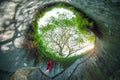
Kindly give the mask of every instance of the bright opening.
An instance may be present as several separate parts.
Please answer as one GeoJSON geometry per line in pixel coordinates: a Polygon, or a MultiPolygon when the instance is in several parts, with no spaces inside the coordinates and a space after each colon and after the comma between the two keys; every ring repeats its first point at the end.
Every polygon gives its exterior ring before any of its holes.
{"type": "Polygon", "coordinates": [[[55,8],[50,11],[46,12],[43,17],[38,20],[38,24],[39,28],[38,31],[41,38],[43,42],[43,46],[44,45],[47,47],[48,51],[54,52],[59,55],[68,57],[71,56],[79,55],[94,48],[94,38],[95,38],[93,33],[91,32],[87,32],[87,31],[84,33],[80,32],[80,31],[77,26],[76,22],[76,18],[77,16],[71,11],[67,9],[61,8],[55,8]]]}

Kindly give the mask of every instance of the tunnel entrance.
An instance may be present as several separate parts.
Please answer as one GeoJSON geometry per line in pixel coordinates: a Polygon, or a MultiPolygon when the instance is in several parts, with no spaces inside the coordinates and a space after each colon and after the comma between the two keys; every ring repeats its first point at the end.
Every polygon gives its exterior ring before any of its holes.
{"type": "Polygon", "coordinates": [[[119,30],[120,30],[119,23],[120,19],[119,16],[119,0],[105,0],[107,1],[99,0],[95,1],[87,0],[22,0],[24,1],[18,0],[6,0],[2,1],[0,9],[1,13],[0,15],[1,17],[0,21],[1,21],[0,25],[1,25],[0,29],[1,34],[0,35],[1,39],[0,44],[0,59],[1,63],[0,64],[0,80],[8,80],[11,74],[11,73],[15,72],[12,77],[14,79],[19,79],[23,80],[23,76],[25,79],[32,80],[85,80],[119,80],[120,78],[120,66],[119,45],[120,47],[119,41],[120,43],[119,35],[120,37],[119,30]],[[49,48],[45,49],[47,47],[45,46],[41,46],[43,40],[39,39],[39,34],[38,34],[34,32],[38,32],[39,27],[37,21],[42,17],[42,13],[46,11],[49,8],[58,5],[64,5],[70,8],[74,6],[75,10],[82,14],[82,12],[86,13],[81,15],[90,22],[88,25],[80,28],[81,32],[85,30],[91,31],[95,34],[96,38],[95,47],[94,51],[89,57],[89,53],[83,57],[84,56],[78,56],[77,58],[71,57],[66,58],[58,56],[54,57],[53,55],[47,53],[49,48]],[[51,71],[49,76],[53,77],[49,77],[43,74],[46,67],[46,61],[49,59],[53,59],[53,67],[51,71]],[[95,21],[98,26],[94,25],[95,24],[91,19],[87,19],[90,17],[95,20],[95,21]],[[63,1],[62,3],[58,1],[63,1]],[[27,67],[25,68],[23,70],[23,67],[27,67]],[[23,40],[26,39],[26,41],[23,40]],[[30,28],[29,30],[27,29],[30,28]],[[22,46],[25,45],[24,47],[22,46]]]}
{"type": "MultiPolygon", "coordinates": [[[[62,2],[58,3],[48,4],[44,6],[39,10],[37,12],[35,15],[35,19],[32,22],[28,31],[26,35],[26,41],[25,48],[29,49],[31,54],[36,57],[34,66],[43,65],[43,63],[45,67],[45,65],[48,60],[52,60],[54,62],[53,64],[54,68],[59,67],[59,71],[58,71],[51,75],[52,76],[53,76],[63,71],[69,67],[72,63],[78,59],[83,57],[90,53],[93,50],[95,42],[95,37],[94,33],[88,28],[94,28],[94,22],[78,9],[66,3],[60,3],[62,2]]],[[[44,73],[45,68],[41,68],[41,69],[44,73]]]]}
{"type": "Polygon", "coordinates": [[[46,12],[42,18],[39,18],[38,23],[38,29],[39,27],[38,31],[41,38],[43,42],[43,45],[45,45],[49,51],[50,52],[52,52],[59,55],[60,56],[66,56],[66,58],[72,56],[79,55],[88,51],[92,49],[93,49],[94,45],[94,43],[95,37],[93,33],[89,31],[90,32],[86,32],[82,33],[79,29],[79,27],[81,27],[87,25],[87,20],[83,19],[80,14],[74,11],[73,13],[71,10],[70,10],[63,8],[55,8],[51,9],[52,10],[46,12]],[[77,19],[81,20],[81,26],[78,26],[77,19]],[[85,25],[82,25],[83,24],[85,25]]]}

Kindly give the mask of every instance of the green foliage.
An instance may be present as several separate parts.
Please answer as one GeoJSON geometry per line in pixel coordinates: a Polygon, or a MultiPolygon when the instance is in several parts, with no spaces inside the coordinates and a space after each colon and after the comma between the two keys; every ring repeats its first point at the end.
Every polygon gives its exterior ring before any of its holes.
{"type": "Polygon", "coordinates": [[[82,17],[81,14],[76,13],[76,18],[75,19],[76,25],[81,33],[86,33],[87,29],[86,28],[88,24],[88,20],[87,19],[82,17]]]}
{"type": "MultiPolygon", "coordinates": [[[[34,37],[32,37],[34,40],[34,42],[35,40],[38,46],[37,47],[38,51],[37,54],[36,64],[41,61],[46,61],[50,59],[52,59],[55,65],[56,64],[60,64],[63,68],[67,68],[67,67],[71,65],[69,64],[72,64],[76,59],[81,57],[81,55],[79,56],[74,56],[66,58],[67,57],[61,56],[60,56],[54,52],[51,52],[44,44],[40,36],[42,35],[39,35],[37,30],[38,28],[38,26],[33,23],[32,26],[33,24],[34,30],[32,34],[30,34],[34,37]]],[[[33,21],[36,22],[38,21],[33,21]]]]}
{"type": "MultiPolygon", "coordinates": [[[[45,11],[40,14],[37,14],[36,19],[30,24],[32,25],[31,32],[29,34],[33,40],[31,40],[35,43],[34,44],[32,49],[36,48],[37,50],[37,52],[35,53],[37,57],[36,60],[36,64],[41,61],[46,61],[50,59],[52,59],[55,65],[56,63],[58,64],[62,64],[60,65],[64,68],[66,68],[78,58],[85,56],[83,55],[74,56],[68,57],[60,56],[54,52],[50,51],[51,50],[47,48],[43,41],[41,37],[42,35],[41,36],[38,32],[38,19],[44,16],[44,14],[48,11],[52,10],[54,7],[50,7],[52,8],[47,8],[45,11]]],[[[94,24],[93,22],[89,22],[87,18],[83,18],[82,13],[81,15],[78,11],[77,13],[73,7],[66,7],[65,5],[61,4],[60,4],[56,6],[56,8],[65,8],[74,12],[76,16],[76,17],[69,20],[64,18],[63,18],[56,20],[53,16],[51,19],[49,24],[41,28],[41,31],[44,33],[49,30],[53,30],[56,26],[56,25],[60,27],[65,26],[72,27],[70,26],[74,27],[72,26],[78,26],[76,27],[80,30],[79,31],[85,34],[87,33],[86,25],[87,26],[88,24],[91,28],[92,26],[93,28],[94,24]],[[64,25],[61,25],[62,24],[64,25]]],[[[96,37],[92,36],[88,38],[89,40],[93,41],[95,38],[96,37]]],[[[30,47],[33,44],[29,44],[30,47]]]]}
{"type": "Polygon", "coordinates": [[[94,23],[93,22],[89,22],[89,27],[92,28],[94,27],[94,23]]]}

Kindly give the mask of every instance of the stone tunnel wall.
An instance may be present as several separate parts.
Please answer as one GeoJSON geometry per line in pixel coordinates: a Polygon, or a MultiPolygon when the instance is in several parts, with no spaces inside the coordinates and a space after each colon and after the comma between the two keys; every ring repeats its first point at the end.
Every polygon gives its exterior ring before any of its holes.
{"type": "MultiPolygon", "coordinates": [[[[120,80],[120,50],[119,52],[120,44],[120,38],[119,40],[120,34],[120,17],[120,1],[118,0],[33,0],[35,1],[29,0],[4,0],[6,1],[1,1],[0,6],[0,71],[4,73],[4,75],[0,72],[0,80],[5,80],[6,76],[6,74],[9,74],[9,72],[14,72],[19,68],[24,67],[28,67],[33,66],[34,60],[34,58],[27,55],[27,51],[22,48],[23,42],[24,44],[25,34],[26,32],[29,27],[29,25],[33,19],[36,11],[37,10],[45,4],[48,3],[56,2],[61,1],[69,3],[78,8],[85,13],[91,18],[95,21],[98,26],[100,33],[101,31],[102,36],[100,37],[96,37],[96,45],[94,53],[90,57],[86,58],[83,60],[79,59],[61,74],[58,75],[51,78],[49,78],[46,76],[39,78],[38,80],[66,80],[120,80]],[[73,68],[73,65],[77,65],[75,66],[73,68]],[[3,77],[1,77],[1,76],[5,76],[3,77]]],[[[35,80],[34,77],[30,77],[30,74],[29,76],[29,80],[35,80]]],[[[37,72],[41,74],[38,75],[42,75],[42,72],[37,72]]],[[[37,73],[36,70],[35,68],[35,73],[37,73]]]]}

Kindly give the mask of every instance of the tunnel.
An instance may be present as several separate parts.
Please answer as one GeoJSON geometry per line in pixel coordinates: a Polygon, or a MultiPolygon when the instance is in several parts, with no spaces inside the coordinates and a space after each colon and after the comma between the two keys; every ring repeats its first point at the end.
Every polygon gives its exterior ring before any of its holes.
{"type": "Polygon", "coordinates": [[[0,0],[0,80],[120,80],[120,50],[119,52],[120,44],[120,17],[120,1],[118,0],[0,0]],[[36,16],[37,11],[41,11],[42,13],[42,9],[47,8],[57,3],[66,4],[66,7],[70,5],[74,7],[84,14],[88,17],[95,22],[95,29],[91,31],[95,34],[95,45],[94,50],[85,56],[82,57],[77,59],[69,66],[66,69],[62,70],[59,66],[53,70],[57,71],[59,72],[54,72],[54,71],[50,74],[53,76],[46,75],[42,70],[42,68],[40,68],[42,63],[39,64],[41,65],[34,66],[34,65],[36,61],[36,56],[32,54],[30,54],[29,50],[24,49],[23,45],[25,44],[26,34],[29,30],[31,26],[32,21],[34,21],[36,16]]]}

